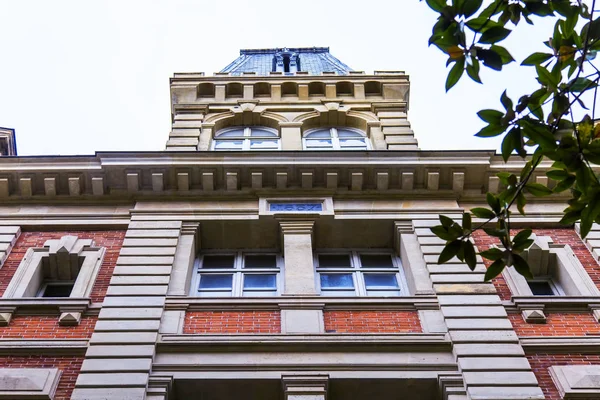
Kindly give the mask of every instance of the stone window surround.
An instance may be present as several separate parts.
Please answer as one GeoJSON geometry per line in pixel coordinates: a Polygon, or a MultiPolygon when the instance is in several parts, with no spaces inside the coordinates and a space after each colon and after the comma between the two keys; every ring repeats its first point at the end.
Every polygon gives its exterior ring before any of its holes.
{"type": "MultiPolygon", "coordinates": [[[[46,241],[42,248],[29,248],[26,252],[3,295],[1,300],[15,301],[36,299],[40,306],[56,305],[60,311],[59,324],[64,325],[78,325],[90,302],[89,298],[105,253],[105,247],[96,247],[92,239],[80,239],[75,236],[66,235],[59,239],[46,241]],[[78,267],[77,277],[69,298],[36,298],[43,281],[42,268],[44,261],[48,262],[49,268],[58,272],[58,265],[66,265],[69,270],[73,271],[78,267]],[[82,257],[83,259],[80,266],[74,264],[79,264],[82,257]],[[85,301],[80,302],[74,299],[85,301]]],[[[0,308],[0,324],[5,326],[9,324],[13,314],[16,310],[16,306],[9,306],[0,308]]]]}
{"type": "MultiPolygon", "coordinates": [[[[512,268],[506,268],[503,272],[503,276],[512,294],[513,298],[525,321],[531,323],[546,323],[546,318],[544,311],[546,301],[552,302],[555,297],[583,296],[588,297],[600,296],[600,292],[569,245],[553,244],[549,236],[536,236],[534,244],[524,254],[532,270],[534,277],[549,277],[562,293],[558,293],[554,296],[534,296],[525,278],[512,268]],[[533,304],[529,301],[522,300],[539,300],[539,304],[533,304]]],[[[595,305],[590,305],[596,319],[600,321],[600,308],[595,305]]]]}
{"type": "Polygon", "coordinates": [[[232,126],[218,130],[220,131],[215,132],[211,142],[210,150],[216,151],[215,146],[218,140],[229,140],[233,141],[235,140],[243,142],[241,149],[225,149],[225,151],[257,151],[266,150],[268,151],[281,150],[281,134],[279,130],[270,127],[259,125],[242,125],[240,126],[232,126]],[[262,139],[277,140],[277,148],[273,149],[251,148],[251,139],[262,139]],[[276,136],[251,136],[251,132],[252,128],[259,128],[276,134],[276,136]],[[243,129],[243,134],[239,136],[235,136],[225,137],[221,139],[219,137],[220,135],[229,131],[238,130],[241,128],[243,129]]]}

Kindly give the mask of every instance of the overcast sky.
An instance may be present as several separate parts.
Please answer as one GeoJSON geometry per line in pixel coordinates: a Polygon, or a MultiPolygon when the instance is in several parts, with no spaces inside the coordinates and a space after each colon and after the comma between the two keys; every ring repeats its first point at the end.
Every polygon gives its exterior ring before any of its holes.
{"type": "MultiPolygon", "coordinates": [[[[201,1],[197,0],[143,1],[55,1],[0,0],[0,126],[16,129],[19,155],[62,154],[92,154],[96,151],[155,151],[163,149],[170,129],[169,78],[176,72],[203,72],[210,74],[223,68],[237,57],[241,48],[329,46],[332,54],[355,70],[404,70],[409,74],[411,83],[409,119],[422,149],[496,149],[498,142],[472,137],[482,124],[475,114],[480,108],[499,108],[499,96],[506,86],[511,97],[517,97],[535,86],[531,81],[532,71],[516,74],[521,69],[514,63],[502,73],[483,72],[484,86],[463,79],[448,95],[443,89],[446,76],[445,58],[436,48],[426,46],[436,14],[418,0],[322,1],[201,1]]],[[[537,48],[550,32],[538,23],[534,28],[524,26],[519,35],[505,42],[519,61],[537,48]]]]}

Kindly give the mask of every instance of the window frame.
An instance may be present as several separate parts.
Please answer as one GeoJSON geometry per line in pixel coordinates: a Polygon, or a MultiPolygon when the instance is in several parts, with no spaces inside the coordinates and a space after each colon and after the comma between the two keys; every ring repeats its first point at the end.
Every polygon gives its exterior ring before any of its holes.
{"type": "Polygon", "coordinates": [[[340,126],[335,127],[321,127],[308,130],[303,133],[302,142],[303,150],[326,151],[336,150],[347,151],[364,151],[373,149],[369,138],[364,131],[356,128],[340,126]],[[340,139],[338,133],[338,129],[348,130],[359,134],[365,141],[365,148],[344,147],[340,145],[340,139]],[[332,147],[307,147],[307,140],[314,139],[307,136],[318,131],[324,131],[328,129],[330,133],[330,139],[332,143],[332,147]]]}
{"type": "MultiPolygon", "coordinates": [[[[527,283],[534,282],[546,282],[554,293],[553,296],[565,296],[565,294],[561,287],[558,283],[552,276],[548,275],[542,276],[536,276],[532,279],[526,279],[527,283]]],[[[532,296],[544,296],[542,295],[535,295],[532,291],[532,296]]]]}
{"type": "MultiPolygon", "coordinates": [[[[66,280],[62,281],[63,280],[44,280],[41,284],[36,297],[45,298],[57,298],[55,297],[45,296],[46,289],[50,286],[70,286],[72,292],[75,284],[75,280],[69,280],[71,281],[66,280]]],[[[70,296],[62,296],[59,298],[69,298],[70,296]]]]}
{"type": "Polygon", "coordinates": [[[211,145],[211,151],[215,151],[219,152],[224,151],[274,151],[281,150],[281,138],[278,131],[276,129],[264,126],[236,126],[222,129],[215,133],[211,145]],[[252,148],[251,144],[253,139],[265,139],[274,140],[278,143],[276,148],[252,148]],[[218,142],[225,142],[227,141],[242,141],[242,147],[239,148],[216,149],[218,142]],[[252,136],[251,133],[253,128],[259,128],[275,134],[275,136],[252,136]],[[222,137],[223,134],[231,131],[243,129],[243,134],[239,136],[222,137]]]}
{"type": "MultiPolygon", "coordinates": [[[[324,294],[321,285],[321,273],[325,272],[338,273],[351,273],[354,285],[354,294],[344,294],[338,296],[365,297],[402,297],[409,296],[409,291],[402,264],[401,258],[391,249],[317,249],[313,254],[313,259],[316,285],[319,295],[330,297],[338,297],[334,294],[324,294]],[[387,295],[369,294],[364,277],[365,273],[384,274],[394,274],[398,287],[396,290],[400,293],[396,295],[387,295]],[[393,268],[363,267],[360,260],[360,255],[388,255],[391,257],[393,268]],[[349,255],[351,267],[320,267],[319,262],[319,255],[349,255]]],[[[325,291],[336,292],[347,292],[350,290],[342,290],[331,289],[325,291]]],[[[383,292],[391,289],[376,289],[375,292],[379,291],[383,292]]]]}
{"type": "MultiPolygon", "coordinates": [[[[262,297],[275,297],[281,295],[283,287],[284,260],[279,251],[268,249],[264,250],[248,249],[234,250],[236,249],[220,249],[218,250],[203,250],[197,255],[195,260],[189,293],[190,297],[209,298],[239,298],[262,297]],[[270,275],[272,274],[276,275],[275,293],[271,295],[264,294],[252,295],[244,295],[245,291],[243,285],[245,276],[254,274],[270,275]],[[232,283],[229,295],[218,295],[227,291],[218,289],[212,290],[208,289],[200,290],[199,286],[202,274],[217,275],[232,275],[232,283]],[[248,269],[244,268],[245,256],[252,256],[254,255],[271,255],[275,256],[276,262],[276,268],[252,268],[248,269]],[[226,268],[202,269],[201,266],[205,256],[220,256],[234,256],[234,262],[233,268],[226,268]],[[215,292],[217,295],[202,295],[202,293],[215,292]]],[[[263,293],[267,291],[258,289],[256,290],[246,290],[249,292],[263,293]]]]}

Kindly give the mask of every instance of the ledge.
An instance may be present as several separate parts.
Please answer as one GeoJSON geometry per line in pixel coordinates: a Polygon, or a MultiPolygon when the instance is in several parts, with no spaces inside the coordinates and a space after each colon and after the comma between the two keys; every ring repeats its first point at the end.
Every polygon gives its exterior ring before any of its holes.
{"type": "Polygon", "coordinates": [[[163,351],[180,351],[184,350],[189,351],[198,350],[216,352],[249,351],[288,351],[362,351],[376,348],[378,352],[384,351],[395,352],[417,351],[430,352],[451,351],[451,342],[447,340],[445,334],[407,333],[403,334],[313,334],[307,335],[285,334],[273,334],[269,335],[257,334],[216,335],[212,334],[162,334],[157,345],[163,351]]]}
{"type": "MultiPolygon", "coordinates": [[[[4,309],[8,309],[13,311],[17,311],[21,314],[30,314],[33,312],[36,314],[56,314],[60,313],[60,309],[81,310],[82,313],[92,306],[91,298],[48,298],[28,297],[26,298],[0,298],[0,310],[4,309]]],[[[94,312],[97,308],[95,304],[94,312]]]]}
{"type": "Polygon", "coordinates": [[[45,339],[0,339],[0,355],[31,354],[67,354],[71,355],[76,354],[85,354],[88,347],[88,339],[53,339],[49,340],[45,339]]]}
{"type": "Polygon", "coordinates": [[[165,308],[169,310],[209,311],[246,310],[279,310],[287,308],[307,308],[311,309],[318,308],[326,310],[380,310],[413,311],[428,309],[439,310],[439,304],[436,296],[413,296],[390,298],[362,297],[332,297],[310,296],[295,297],[291,296],[283,296],[267,298],[208,298],[167,296],[165,308]]]}
{"type": "Polygon", "coordinates": [[[503,304],[507,311],[515,313],[520,312],[523,308],[541,307],[546,311],[591,311],[592,308],[600,307],[600,297],[586,296],[514,296],[511,301],[503,301],[503,304]]]}
{"type": "Polygon", "coordinates": [[[589,335],[591,336],[568,337],[563,336],[545,337],[520,337],[520,344],[527,353],[536,353],[540,352],[547,353],[560,353],[579,352],[589,354],[600,354],[600,335],[589,335]]]}

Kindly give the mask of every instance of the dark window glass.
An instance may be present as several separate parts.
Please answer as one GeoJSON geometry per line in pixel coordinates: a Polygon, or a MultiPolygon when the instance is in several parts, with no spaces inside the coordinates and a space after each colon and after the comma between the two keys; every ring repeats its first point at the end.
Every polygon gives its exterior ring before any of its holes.
{"type": "Polygon", "coordinates": [[[244,276],[244,289],[259,289],[276,290],[276,274],[248,274],[244,276]]]}
{"type": "Polygon", "coordinates": [[[73,284],[48,284],[45,289],[42,297],[69,297],[73,288],[73,284]]]}
{"type": "Polygon", "coordinates": [[[211,274],[207,275],[202,275],[200,281],[200,289],[221,289],[232,290],[232,281],[233,275],[230,274],[226,275],[216,275],[211,274]]]}
{"type": "Polygon", "coordinates": [[[348,255],[337,255],[323,254],[318,256],[319,262],[319,267],[331,267],[335,268],[346,267],[351,267],[350,258],[348,255]]]}
{"type": "Polygon", "coordinates": [[[234,261],[235,257],[232,255],[205,255],[203,258],[202,268],[206,269],[213,268],[234,268],[234,261]]]}
{"type": "Polygon", "coordinates": [[[325,289],[332,288],[350,288],[350,289],[354,288],[353,280],[351,274],[323,274],[323,272],[320,276],[321,287],[325,289]]]}
{"type": "Polygon", "coordinates": [[[361,263],[362,267],[371,268],[392,268],[394,267],[391,256],[389,255],[362,254],[360,255],[361,263]]]}
{"type": "Polygon", "coordinates": [[[529,281],[528,284],[534,296],[535,295],[555,295],[555,294],[549,282],[547,281],[529,281]]]}
{"type": "Polygon", "coordinates": [[[276,259],[275,255],[246,255],[245,258],[244,268],[275,268],[277,267],[276,263],[276,259]]]}
{"type": "Polygon", "coordinates": [[[381,288],[399,288],[398,284],[395,274],[364,274],[365,283],[366,289],[381,288]]]}

